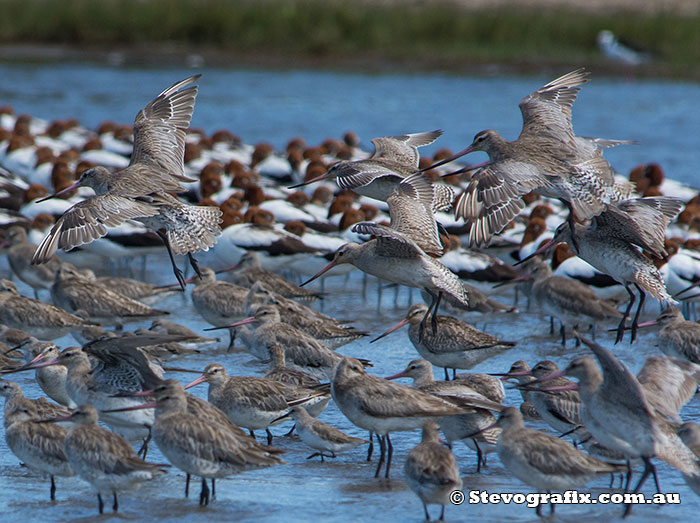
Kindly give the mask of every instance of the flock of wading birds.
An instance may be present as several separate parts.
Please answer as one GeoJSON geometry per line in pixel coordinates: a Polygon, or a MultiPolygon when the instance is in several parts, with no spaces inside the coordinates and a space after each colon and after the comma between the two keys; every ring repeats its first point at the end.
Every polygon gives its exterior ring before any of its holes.
{"type": "MultiPolygon", "coordinates": [[[[428,520],[428,504],[446,505],[463,483],[450,444],[462,439],[477,452],[477,472],[492,451],[512,474],[539,492],[578,489],[599,475],[626,473],[625,491],[638,492],[650,474],[657,481],[654,459],[662,459],[681,471],[691,489],[700,494],[700,427],[680,419],[679,409],[695,395],[698,375],[700,326],[683,318],[665,284],[661,272],[678,287],[672,294],[694,300],[692,273],[671,268],[671,254],[695,260],[692,242],[666,241],[666,228],[687,204],[679,198],[660,196],[658,167],[650,166],[633,173],[633,184],[619,177],[601,155],[604,148],[630,142],[575,136],[571,121],[571,107],[588,74],[581,68],[551,82],[520,101],[524,127],[516,141],[506,141],[494,130],[478,132],[471,145],[456,155],[419,162],[418,148],[436,141],[441,131],[373,139],[375,152],[367,159],[349,134],[345,142],[304,149],[301,140],[291,141],[285,169],[264,146],[251,150],[223,132],[215,142],[189,129],[197,92],[196,75],[169,87],[138,113],[132,130],[105,124],[99,135],[105,149],[86,144],[95,138],[66,121],[45,125],[4,112],[0,123],[14,122],[14,131],[4,134],[3,166],[14,165],[17,172],[3,172],[5,194],[24,197],[5,236],[8,261],[15,275],[38,291],[49,288],[54,306],[19,294],[11,280],[0,283],[0,320],[4,325],[3,375],[33,369],[41,389],[53,400],[25,398],[17,383],[1,381],[7,446],[31,470],[51,477],[51,500],[55,499],[55,476],[77,476],[94,486],[102,514],[104,494],[112,494],[114,511],[118,509],[117,493],[163,474],[167,465],[144,462],[151,439],[172,465],[190,475],[201,477],[200,505],[208,504],[215,480],[251,469],[283,464],[282,451],[272,446],[269,426],[291,416],[300,439],[322,460],[363,444],[379,440],[380,455],[375,474],[389,476],[393,450],[390,433],[422,428],[422,442],[408,453],[404,479],[421,500],[428,520]],[[610,351],[576,333],[595,357],[577,357],[563,370],[546,360],[531,368],[520,360],[504,375],[455,374],[513,346],[450,316],[437,315],[441,303],[455,311],[499,312],[509,309],[458,278],[517,284],[547,314],[560,319],[563,344],[567,328],[619,319],[615,343],[622,341],[636,300],[629,341],[634,342],[646,293],[668,306],[657,319],[662,356],[649,357],[636,377],[610,351]],[[289,282],[268,268],[303,267],[313,280],[346,263],[384,281],[420,289],[429,305],[413,305],[401,322],[380,337],[409,324],[409,338],[422,358],[409,363],[404,371],[384,380],[365,371],[371,362],[338,355],[333,349],[367,334],[303,305],[321,295],[289,282]],[[168,358],[185,355],[212,340],[161,318],[133,333],[108,332],[99,327],[166,314],[139,301],[183,289],[193,282],[192,304],[209,324],[235,332],[253,354],[272,363],[265,377],[229,376],[221,364],[211,363],[189,386],[163,377],[168,358]],[[158,287],[137,280],[103,277],[58,260],[56,249],[67,250],[76,264],[95,255],[110,256],[146,237],[146,228],[166,245],[178,285],[158,287]],[[352,437],[317,419],[331,399],[353,424],[370,432],[368,440],[352,437]],[[467,236],[470,245],[520,247],[518,271],[486,253],[461,247],[449,230],[467,236]],[[215,271],[198,265],[193,255],[215,246],[225,259],[241,258],[228,272],[231,281],[217,281],[215,271]],[[555,276],[545,258],[560,242],[553,255],[584,267],[573,277],[555,276]],[[472,151],[486,151],[490,160],[476,166],[448,169],[451,162],[472,151]],[[523,394],[521,409],[503,406],[505,381],[513,381],[523,394]],[[575,443],[524,427],[524,420],[540,419],[575,443]],[[612,289],[628,293],[624,314],[600,295],[612,289]],[[50,149],[49,171],[21,164],[24,157],[39,165],[40,149],[50,149]],[[70,333],[84,346],[61,349],[49,341],[70,333]],[[186,255],[196,275],[186,280],[173,255],[186,255]],[[208,403],[184,391],[205,381],[209,386],[208,403]],[[642,462],[642,478],[632,487],[632,468],[642,462]],[[55,186],[52,196],[36,181],[43,176],[55,186]],[[445,368],[445,381],[435,381],[432,365],[445,368]],[[413,378],[413,388],[389,381],[400,376],[413,378]],[[95,191],[80,201],[75,191],[83,186],[95,191]],[[267,446],[255,440],[255,430],[267,431],[267,446]],[[292,189],[320,182],[312,194],[292,189]],[[138,455],[127,440],[144,440],[138,455]],[[281,182],[297,179],[304,182],[285,190],[281,182]],[[29,142],[23,129],[41,129],[29,142]],[[547,222],[562,221],[547,237],[547,222]],[[173,194],[182,193],[200,205],[187,203],[173,194]],[[569,215],[558,219],[557,200],[569,215]],[[333,180],[341,189],[331,203],[333,180]],[[531,202],[541,196],[553,199],[546,204],[531,202]],[[84,149],[71,157],[78,141],[84,149]],[[43,234],[37,248],[30,239],[43,234]]],[[[692,237],[693,216],[682,225],[672,225],[692,237]]]]}

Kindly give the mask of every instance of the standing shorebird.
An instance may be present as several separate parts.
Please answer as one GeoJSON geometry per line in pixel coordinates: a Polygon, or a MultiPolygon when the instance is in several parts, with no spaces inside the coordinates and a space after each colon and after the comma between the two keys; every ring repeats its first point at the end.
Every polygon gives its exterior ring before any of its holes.
{"type": "MultiPolygon", "coordinates": [[[[581,337],[582,342],[593,351],[600,364],[600,369],[590,356],[582,356],[572,360],[564,371],[546,376],[541,381],[550,380],[565,375],[578,379],[580,397],[584,407],[581,411],[581,418],[584,426],[600,444],[625,456],[629,460],[639,458],[643,460],[645,467],[643,474],[634,490],[636,494],[651,473],[656,481],[656,470],[651,460],[657,453],[656,443],[659,438],[659,432],[654,415],[641,385],[635,376],[609,351],[596,343],[581,337]]],[[[625,516],[631,509],[631,505],[626,505],[625,516]]],[[[628,484],[631,472],[628,466],[628,484]]]]}
{"type": "Polygon", "coordinates": [[[248,251],[242,256],[237,265],[230,269],[230,278],[232,282],[245,288],[249,288],[257,282],[261,282],[265,287],[286,298],[292,299],[309,300],[315,300],[322,297],[318,293],[299,287],[276,273],[263,268],[259,257],[255,251],[248,251]]]}
{"type": "MultiPolygon", "coordinates": [[[[570,435],[575,442],[586,439],[589,435],[583,431],[579,430],[582,425],[580,413],[581,405],[581,400],[577,390],[547,390],[560,387],[564,388],[571,384],[570,380],[562,377],[543,382],[541,386],[535,385],[530,390],[529,398],[542,420],[559,433],[570,435]],[[538,386],[548,391],[537,391],[538,386]]],[[[537,381],[560,371],[557,365],[549,360],[542,360],[533,367],[531,373],[537,381]]]]}
{"type": "MultiPolygon", "coordinates": [[[[62,365],[67,367],[66,389],[71,399],[77,404],[91,404],[103,411],[143,403],[143,399],[124,396],[147,389],[151,389],[161,381],[161,377],[155,374],[144,354],[128,345],[133,344],[137,346],[142,343],[137,336],[120,338],[107,338],[93,342],[82,349],[78,347],[68,347],[59,354],[58,359],[34,364],[31,368],[56,365],[62,365]],[[94,369],[88,356],[88,352],[97,359],[94,369]]],[[[103,414],[102,421],[129,438],[144,439],[142,451],[145,456],[150,438],[154,416],[152,411],[144,412],[127,412],[116,414],[103,414]]]]}
{"type": "Polygon", "coordinates": [[[358,233],[376,236],[365,244],[347,243],[339,248],[329,264],[302,285],[309,283],[337,265],[349,262],[364,272],[396,284],[424,289],[431,296],[432,301],[423,320],[423,325],[431,315],[433,334],[437,329],[437,311],[444,292],[465,305],[469,302],[467,293],[456,275],[432,256],[442,255],[443,248],[432,211],[436,196],[433,185],[421,172],[403,180],[392,192],[387,201],[391,217],[391,227],[368,222],[356,224],[352,230],[358,233]]]}
{"type": "Polygon", "coordinates": [[[528,272],[533,281],[531,292],[531,297],[539,306],[544,314],[557,318],[561,324],[561,334],[562,346],[566,346],[566,326],[577,328],[582,323],[591,323],[595,329],[595,322],[619,318],[623,315],[611,304],[599,298],[589,286],[574,279],[561,276],[553,275],[550,266],[543,262],[537,262],[533,261],[528,267],[528,272]]]}
{"type": "Polygon", "coordinates": [[[208,399],[226,414],[235,425],[248,429],[254,438],[254,430],[266,430],[268,446],[272,441],[272,435],[268,428],[279,421],[280,417],[287,413],[291,405],[298,404],[308,407],[320,402],[328,402],[324,393],[309,390],[302,394],[303,389],[293,388],[271,379],[245,376],[229,376],[222,365],[214,363],[208,365],[201,376],[185,387],[189,388],[205,382],[209,384],[208,399]]]}
{"type": "MultiPolygon", "coordinates": [[[[70,398],[66,389],[67,369],[61,365],[53,365],[36,368],[35,373],[35,378],[40,387],[45,394],[58,403],[69,408],[73,408],[78,405],[70,398]]],[[[21,344],[19,348],[24,354],[26,365],[12,370],[19,372],[33,366],[34,363],[40,361],[51,361],[57,359],[60,352],[59,347],[50,342],[41,342],[34,338],[30,338],[21,344]]]]}
{"type": "Polygon", "coordinates": [[[457,369],[469,369],[491,357],[515,346],[516,342],[501,341],[491,335],[478,330],[464,322],[450,316],[437,316],[438,329],[435,334],[425,327],[423,320],[428,312],[428,307],[423,304],[416,304],[409,309],[404,319],[379,336],[372,340],[372,343],[409,324],[409,339],[420,355],[434,365],[445,368],[445,380],[449,379],[448,369],[453,369],[453,379],[457,369]]]}
{"type": "Polygon", "coordinates": [[[11,281],[3,279],[0,282],[0,322],[12,328],[24,330],[29,334],[43,340],[59,338],[75,330],[92,324],[88,321],[73,315],[60,308],[19,294],[15,286],[11,281]]]}
{"type": "Polygon", "coordinates": [[[426,521],[430,521],[430,515],[428,511],[428,504],[441,504],[440,522],[444,520],[445,505],[451,504],[450,494],[454,491],[462,489],[462,483],[457,462],[451,451],[440,444],[437,424],[432,420],[423,425],[421,442],[409,452],[404,467],[404,471],[408,485],[421,500],[425,511],[426,521]]]}
{"type": "MultiPolygon", "coordinates": [[[[500,404],[504,395],[500,394],[496,401],[489,398],[466,380],[460,379],[449,381],[435,381],[431,364],[425,360],[412,360],[403,371],[385,378],[389,380],[405,377],[413,378],[413,385],[416,389],[448,400],[458,398],[464,402],[471,402],[475,405],[463,413],[438,419],[439,427],[445,435],[450,449],[453,441],[464,439],[468,434],[473,436],[464,442],[473,450],[477,452],[477,472],[480,472],[481,465],[486,463],[486,455],[496,450],[495,446],[500,432],[499,428],[494,428],[487,430],[481,430],[494,423],[496,419],[489,409],[499,412],[502,408],[500,404]]],[[[481,375],[490,380],[498,381],[494,378],[481,375]]],[[[499,382],[500,392],[504,393],[499,382]]]]}
{"type": "Polygon", "coordinates": [[[263,305],[256,310],[254,315],[229,325],[225,327],[231,328],[254,322],[260,324],[252,333],[244,332],[240,335],[252,354],[262,360],[268,360],[270,356],[270,347],[277,344],[284,347],[287,364],[292,368],[307,372],[320,379],[326,379],[331,377],[334,369],[342,357],[325,346],[312,337],[286,323],[282,322],[277,307],[273,305],[263,305]]]}
{"type": "Polygon", "coordinates": [[[128,442],[118,435],[98,426],[98,412],[92,405],[80,405],[70,416],[55,418],[47,421],[71,421],[75,424],[69,431],[65,439],[65,453],[72,468],[84,481],[91,484],[97,492],[99,513],[103,514],[104,508],[102,493],[112,492],[113,497],[113,511],[118,512],[118,491],[135,488],[143,482],[153,479],[165,472],[164,465],[148,463],[140,459],[128,442]]]}
{"type": "Polygon", "coordinates": [[[49,289],[53,282],[55,273],[60,265],[60,260],[54,256],[47,260],[46,264],[38,265],[32,265],[31,260],[37,246],[29,242],[26,229],[20,226],[13,226],[8,229],[7,234],[9,245],[7,256],[10,266],[19,279],[31,286],[34,290],[35,299],[39,299],[38,292],[41,289],[49,289]]]}
{"type": "Polygon", "coordinates": [[[668,307],[660,314],[656,320],[638,325],[640,326],[661,325],[658,335],[658,341],[657,345],[662,352],[670,357],[680,358],[695,364],[700,364],[700,324],[690,321],[684,319],[680,310],[674,307],[668,307]]]}
{"type": "Polygon", "coordinates": [[[71,207],[60,217],[37,249],[31,262],[35,264],[45,263],[60,247],[66,251],[107,235],[107,228],[119,225],[130,219],[136,219],[158,234],[166,246],[175,275],[184,290],[184,279],[174,260],[173,254],[187,254],[193,267],[197,271],[197,265],[191,253],[209,250],[221,233],[220,223],[221,211],[218,207],[195,206],[187,205],[169,193],[183,192],[182,182],[195,182],[184,174],[184,153],[186,134],[192,117],[198,86],[191,85],[200,77],[196,75],[175,84],[161,93],[136,115],[134,126],[134,147],[128,167],[114,174],[101,166],[86,169],[76,183],[48,198],[72,191],[82,186],[92,187],[96,194],[71,207]]]}
{"type": "Polygon", "coordinates": [[[522,197],[533,190],[542,195],[562,200],[570,209],[570,224],[575,218],[588,219],[603,211],[605,203],[620,200],[629,190],[615,186],[614,171],[602,157],[601,148],[631,142],[582,138],[574,135],[571,120],[571,109],[581,85],[588,81],[588,73],[582,68],[559,77],[526,97],[519,103],[524,122],[521,133],[515,141],[505,141],[495,129],[478,132],[470,146],[455,155],[431,166],[436,167],[474,151],[485,151],[489,156],[490,163],[474,174],[467,188],[455,204],[455,216],[464,218],[469,228],[469,240],[472,245],[488,244],[493,234],[500,232],[525,206],[522,197]]]}
{"type": "Polygon", "coordinates": [[[390,432],[412,430],[421,427],[430,419],[464,413],[462,408],[427,393],[391,382],[365,373],[361,362],[353,358],[344,357],[336,368],[331,385],[332,396],[341,411],[353,424],[377,434],[380,445],[380,458],[375,474],[377,478],[386,459],[385,477],[389,478],[393,448],[389,436],[390,432]]]}
{"type": "Polygon", "coordinates": [[[70,264],[62,264],[56,274],[54,283],[51,290],[52,299],[55,305],[74,313],[82,310],[90,319],[103,324],[120,324],[127,321],[134,321],[169,314],[169,312],[151,308],[136,300],[121,294],[117,291],[102,286],[81,275],[70,264]]]}
{"type": "MultiPolygon", "coordinates": [[[[324,180],[335,180],[341,189],[349,189],[361,195],[386,202],[400,182],[417,171],[419,162],[418,148],[433,143],[442,133],[441,129],[436,131],[376,138],[371,141],[376,150],[369,159],[349,161],[340,161],[329,168],[326,174],[289,188],[293,188],[324,180]]],[[[448,199],[450,206],[454,196],[452,189],[444,185],[440,185],[438,191],[444,192],[444,199],[438,200],[448,207],[445,203],[448,199]]]]}
{"type": "Polygon", "coordinates": [[[64,443],[67,433],[66,429],[57,425],[47,425],[36,422],[43,418],[33,403],[29,402],[14,402],[9,410],[10,400],[7,400],[5,412],[5,438],[9,448],[30,470],[49,475],[51,483],[50,494],[51,501],[55,500],[56,486],[54,476],[70,477],[76,474],[69,463],[64,450],[64,443]]]}
{"type": "Polygon", "coordinates": [[[17,383],[9,381],[0,380],[0,395],[5,398],[5,421],[7,424],[8,418],[8,413],[18,406],[24,406],[33,409],[39,418],[44,418],[61,416],[70,414],[70,410],[62,405],[51,402],[45,398],[31,399],[25,397],[21,388],[17,383]]]}
{"type": "Polygon", "coordinates": [[[647,292],[660,302],[675,303],[667,291],[661,276],[650,258],[640,252],[640,248],[659,258],[665,254],[664,245],[666,224],[677,215],[684,204],[676,198],[661,197],[631,199],[606,207],[605,211],[592,219],[589,225],[574,224],[573,230],[567,221],[559,226],[552,240],[533,253],[539,254],[558,242],[566,242],[575,254],[602,272],[609,275],[624,286],[629,296],[629,302],[617,329],[616,344],[622,340],[626,323],[636,298],[629,286],[634,285],[639,294],[639,302],[631,327],[631,342],[635,339],[640,315],[647,292]]]}
{"type": "MultiPolygon", "coordinates": [[[[619,472],[625,470],[623,466],[605,463],[578,450],[564,440],[525,427],[521,413],[513,407],[505,407],[501,413],[496,424],[502,431],[497,443],[497,452],[502,463],[511,473],[525,484],[535,487],[539,492],[552,490],[563,491],[579,488],[599,475],[619,472]]],[[[542,505],[537,505],[537,515],[541,516],[542,505]]],[[[554,505],[550,503],[551,512],[554,512],[554,505]]]]}
{"type": "MultiPolygon", "coordinates": [[[[244,302],[249,290],[233,283],[217,280],[215,271],[207,267],[202,267],[198,276],[193,277],[191,281],[195,283],[195,287],[192,291],[192,302],[198,313],[209,323],[217,327],[225,326],[245,316],[244,302]]],[[[235,340],[234,331],[230,330],[229,350],[233,349],[235,340]]]]}
{"type": "Polygon", "coordinates": [[[205,478],[212,478],[212,493],[215,497],[215,479],[225,477],[248,470],[284,463],[277,455],[282,452],[272,447],[262,445],[229,422],[221,422],[207,410],[192,401],[192,396],[186,394],[181,384],[173,380],[168,380],[153,390],[156,404],[145,404],[129,408],[138,409],[156,408],[156,415],[153,430],[153,438],[161,452],[173,465],[186,472],[188,486],[190,474],[202,477],[200,497],[200,505],[209,505],[210,491],[205,478]]]}
{"type": "Polygon", "coordinates": [[[312,417],[306,409],[302,407],[294,407],[283,417],[290,416],[295,420],[297,433],[302,441],[317,451],[306,458],[309,459],[318,456],[324,461],[324,457],[335,458],[337,452],[342,452],[353,449],[362,444],[369,443],[369,441],[359,438],[349,436],[331,426],[312,417]]]}

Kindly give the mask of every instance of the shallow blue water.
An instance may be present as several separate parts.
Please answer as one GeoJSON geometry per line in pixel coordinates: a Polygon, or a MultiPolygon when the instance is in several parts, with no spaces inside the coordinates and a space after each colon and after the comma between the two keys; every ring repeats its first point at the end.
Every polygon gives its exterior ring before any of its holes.
{"type": "MultiPolygon", "coordinates": [[[[296,134],[313,143],[354,129],[366,145],[375,136],[442,128],[446,133],[435,146],[464,147],[481,128],[494,127],[511,139],[520,131],[519,99],[555,76],[478,78],[441,75],[372,75],[302,72],[235,71],[204,68],[193,124],[211,132],[222,127],[236,132],[248,143],[267,141],[280,148],[296,134]]],[[[420,503],[401,480],[405,455],[421,438],[417,432],[392,435],[395,451],[391,481],[373,479],[375,463],[365,464],[365,446],[325,464],[304,459],[311,453],[297,438],[276,438],[275,444],[286,450],[287,465],[247,473],[217,482],[218,499],[207,509],[197,507],[198,484],[193,484],[190,500],[183,499],[184,476],[176,471],[119,498],[121,520],[202,521],[239,519],[269,521],[349,520],[420,521],[423,516],[420,503]]],[[[670,176],[693,184],[700,154],[698,147],[700,89],[697,85],[654,81],[634,82],[596,78],[582,92],[573,112],[577,134],[639,140],[641,146],[617,148],[606,154],[621,173],[645,161],[660,161],[670,176]]],[[[0,65],[0,104],[12,104],[18,113],[26,112],[46,119],[76,117],[89,128],[106,119],[130,123],[136,111],[160,89],[190,74],[191,70],[114,69],[92,65],[0,65]]],[[[58,479],[58,502],[48,503],[48,484],[20,467],[0,436],[0,512],[3,521],[50,520],[93,520],[97,510],[95,495],[78,478],[58,479]]],[[[520,341],[517,348],[488,360],[474,370],[485,372],[505,371],[518,358],[533,364],[547,357],[562,366],[586,349],[561,346],[548,332],[548,322],[533,312],[503,315],[465,314],[467,321],[504,339],[520,341]]],[[[381,310],[376,312],[377,294],[371,281],[367,300],[362,298],[360,274],[355,272],[347,282],[342,278],[330,278],[326,287],[325,313],[345,318],[350,310],[360,326],[376,335],[403,317],[407,306],[407,291],[401,291],[398,308],[393,305],[393,292],[385,292],[381,310]]],[[[365,339],[339,349],[342,353],[371,359],[376,366],[371,371],[381,376],[396,373],[417,356],[404,331],[371,346],[365,339]]],[[[637,506],[630,521],[696,519],[700,501],[685,485],[679,473],[660,462],[659,469],[662,491],[681,493],[682,506],[637,506]]],[[[474,475],[475,454],[459,442],[455,447],[466,488],[508,492],[532,491],[507,473],[493,454],[483,474],[474,475]]],[[[534,510],[521,506],[465,505],[447,508],[447,520],[536,520],[534,510]]],[[[180,361],[183,366],[199,368],[215,360],[225,364],[231,374],[257,374],[265,371],[246,354],[208,353],[180,361]]],[[[564,521],[609,520],[621,516],[621,506],[558,506],[556,519],[564,521]]],[[[613,349],[635,372],[647,356],[658,353],[654,332],[645,331],[634,346],[623,343],[613,349]]],[[[189,297],[173,296],[157,304],[173,313],[171,318],[199,331],[208,325],[193,311],[189,297]]],[[[147,280],[168,284],[172,279],[166,258],[150,256],[147,280]]],[[[366,437],[331,404],[321,419],[355,436],[366,437]]],[[[696,397],[682,412],[684,419],[700,419],[700,404],[696,397]]],[[[17,377],[29,397],[40,394],[30,375],[17,377]]],[[[590,483],[593,493],[606,489],[608,477],[590,483]]],[[[520,394],[509,390],[507,404],[518,404],[520,394]]],[[[610,348],[613,338],[606,332],[601,341],[610,348]]],[[[7,262],[1,259],[0,275],[8,275],[7,262]]],[[[58,343],[64,347],[75,343],[69,336],[58,343]]],[[[164,459],[154,447],[150,460],[164,459]]],[[[513,297],[507,292],[499,299],[508,303],[513,297]]],[[[205,385],[193,391],[206,397],[205,385]]],[[[281,435],[288,427],[284,425],[272,431],[281,435]]],[[[20,292],[30,294],[28,287],[20,285],[20,292]]],[[[653,493],[650,481],[644,492],[653,493]]],[[[189,374],[177,378],[189,382],[189,374]]]]}
{"type": "MultiPolygon", "coordinates": [[[[268,142],[281,149],[293,136],[301,136],[311,145],[329,137],[339,137],[348,130],[355,131],[366,146],[375,137],[442,128],[446,133],[430,148],[449,147],[455,150],[464,148],[481,129],[495,128],[507,139],[515,139],[522,125],[518,104],[523,97],[565,71],[556,71],[546,76],[526,77],[501,76],[479,77],[438,74],[364,74],[309,71],[260,71],[205,68],[201,69],[133,69],[79,64],[33,65],[0,64],[0,104],[12,104],[19,113],[25,112],[48,119],[76,117],[86,126],[95,128],[99,122],[108,119],[131,124],[137,109],[153,98],[154,93],[195,72],[203,74],[192,124],[209,132],[223,128],[239,134],[246,143],[268,142]]],[[[607,150],[606,155],[619,172],[626,173],[637,164],[656,161],[664,167],[669,177],[694,185],[700,185],[697,168],[700,163],[700,119],[696,110],[700,103],[700,85],[665,81],[594,77],[583,88],[574,107],[574,128],[578,135],[635,140],[640,144],[607,150]]]]}

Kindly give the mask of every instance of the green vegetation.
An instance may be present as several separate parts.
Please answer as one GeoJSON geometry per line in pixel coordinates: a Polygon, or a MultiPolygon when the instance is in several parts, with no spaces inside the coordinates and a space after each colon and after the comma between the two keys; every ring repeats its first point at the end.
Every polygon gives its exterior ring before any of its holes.
{"type": "Polygon", "coordinates": [[[594,45],[599,29],[609,29],[655,51],[659,60],[653,67],[654,74],[700,76],[700,16],[685,17],[671,13],[648,15],[628,13],[614,15],[525,9],[465,10],[453,5],[436,2],[408,3],[392,2],[379,4],[336,0],[3,0],[0,22],[0,43],[9,44],[21,43],[112,46],[156,47],[167,44],[239,55],[247,53],[277,57],[282,64],[291,57],[303,60],[316,60],[338,65],[369,62],[437,69],[462,69],[469,65],[495,62],[513,64],[605,63],[594,45]]]}

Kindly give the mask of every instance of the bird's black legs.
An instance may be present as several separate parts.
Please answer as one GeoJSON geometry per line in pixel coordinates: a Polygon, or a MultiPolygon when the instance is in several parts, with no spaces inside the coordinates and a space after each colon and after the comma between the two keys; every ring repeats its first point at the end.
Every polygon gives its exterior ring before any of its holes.
{"type": "Polygon", "coordinates": [[[182,272],[177,266],[174,257],[169,241],[166,234],[161,231],[157,231],[158,236],[160,237],[166,247],[173,269],[174,274],[183,291],[185,290],[186,283],[182,272]]]}
{"type": "Polygon", "coordinates": [[[629,296],[629,301],[624,314],[618,326],[617,330],[617,334],[615,344],[621,342],[624,336],[624,332],[625,326],[626,321],[629,317],[631,309],[636,299],[637,298],[626,283],[625,288],[629,296]]]}
{"type": "Polygon", "coordinates": [[[633,343],[635,341],[637,332],[638,324],[638,320],[645,301],[646,294],[644,290],[635,282],[635,286],[639,293],[639,301],[638,305],[631,327],[631,338],[630,343],[633,343]]]}

